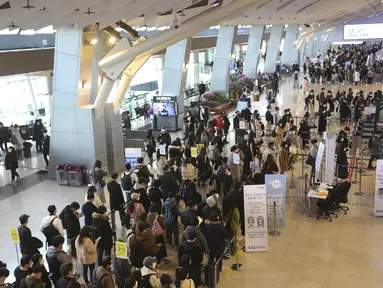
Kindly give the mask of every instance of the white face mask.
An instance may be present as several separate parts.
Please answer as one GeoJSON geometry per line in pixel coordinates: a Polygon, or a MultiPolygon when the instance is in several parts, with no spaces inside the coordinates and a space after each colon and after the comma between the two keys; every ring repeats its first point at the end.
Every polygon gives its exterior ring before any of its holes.
{"type": "Polygon", "coordinates": [[[167,131],[165,129],[161,129],[161,133],[165,133],[167,131]]]}
{"type": "Polygon", "coordinates": [[[154,262],[152,265],[152,269],[155,269],[157,264],[157,263],[154,262]]]}

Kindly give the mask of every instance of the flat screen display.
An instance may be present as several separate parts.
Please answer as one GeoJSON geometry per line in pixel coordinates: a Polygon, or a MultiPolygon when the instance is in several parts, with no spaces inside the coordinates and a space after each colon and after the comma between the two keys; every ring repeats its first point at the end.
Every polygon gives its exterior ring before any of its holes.
{"type": "Polygon", "coordinates": [[[241,111],[246,109],[248,106],[248,102],[246,101],[237,101],[237,111],[241,112],[241,111]]]}
{"type": "Polygon", "coordinates": [[[155,115],[160,116],[176,116],[177,114],[177,103],[175,102],[171,102],[169,103],[153,103],[153,111],[155,115]]]}

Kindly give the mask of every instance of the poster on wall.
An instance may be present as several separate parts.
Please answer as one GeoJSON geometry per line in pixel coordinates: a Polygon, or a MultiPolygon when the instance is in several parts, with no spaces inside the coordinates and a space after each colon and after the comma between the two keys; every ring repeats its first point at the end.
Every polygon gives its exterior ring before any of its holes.
{"type": "Polygon", "coordinates": [[[137,158],[141,157],[141,149],[139,148],[125,148],[125,163],[130,163],[132,167],[133,170],[136,165],[137,163],[137,158]]]}
{"type": "Polygon", "coordinates": [[[267,210],[266,185],[244,185],[244,204],[245,230],[246,252],[252,252],[267,251],[268,247],[267,219],[267,210]]]}
{"type": "Polygon", "coordinates": [[[376,163],[376,170],[375,191],[374,212],[374,216],[378,217],[382,217],[383,215],[383,160],[377,160],[376,163]]]}
{"type": "Polygon", "coordinates": [[[267,196],[267,201],[268,227],[274,226],[274,202],[276,202],[276,221],[277,227],[284,227],[285,206],[286,192],[286,175],[280,174],[265,174],[265,181],[267,196]]]}
{"type": "Polygon", "coordinates": [[[323,156],[325,148],[325,145],[321,142],[319,142],[319,146],[317,155],[315,165],[315,175],[314,182],[317,182],[318,180],[319,173],[321,169],[323,156]]]}

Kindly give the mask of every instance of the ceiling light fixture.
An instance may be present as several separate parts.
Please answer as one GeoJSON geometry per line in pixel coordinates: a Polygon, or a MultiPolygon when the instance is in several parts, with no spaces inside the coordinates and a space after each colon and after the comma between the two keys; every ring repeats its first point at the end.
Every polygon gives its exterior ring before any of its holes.
{"type": "Polygon", "coordinates": [[[27,5],[22,7],[22,8],[30,10],[31,9],[35,8],[35,6],[30,5],[30,0],[25,1],[27,2],[27,5]]]}
{"type": "Polygon", "coordinates": [[[95,45],[98,41],[98,39],[94,38],[96,39],[92,39],[90,43],[90,45],[95,45]]]}
{"type": "Polygon", "coordinates": [[[117,40],[115,37],[111,37],[108,41],[110,44],[115,44],[117,40]]]}
{"type": "Polygon", "coordinates": [[[19,28],[19,25],[18,27],[14,21],[13,19],[11,23],[8,27],[9,27],[9,30],[19,28]]]}
{"type": "Polygon", "coordinates": [[[40,11],[45,11],[46,9],[46,7],[43,7],[38,10],[40,11]]]}

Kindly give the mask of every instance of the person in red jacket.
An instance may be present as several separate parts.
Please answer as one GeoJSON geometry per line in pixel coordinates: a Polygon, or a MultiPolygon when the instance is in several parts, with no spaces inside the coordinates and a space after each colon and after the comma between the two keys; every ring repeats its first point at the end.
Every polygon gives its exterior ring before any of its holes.
{"type": "Polygon", "coordinates": [[[220,114],[216,119],[216,125],[217,133],[218,135],[222,135],[224,123],[222,118],[220,114]]]}

